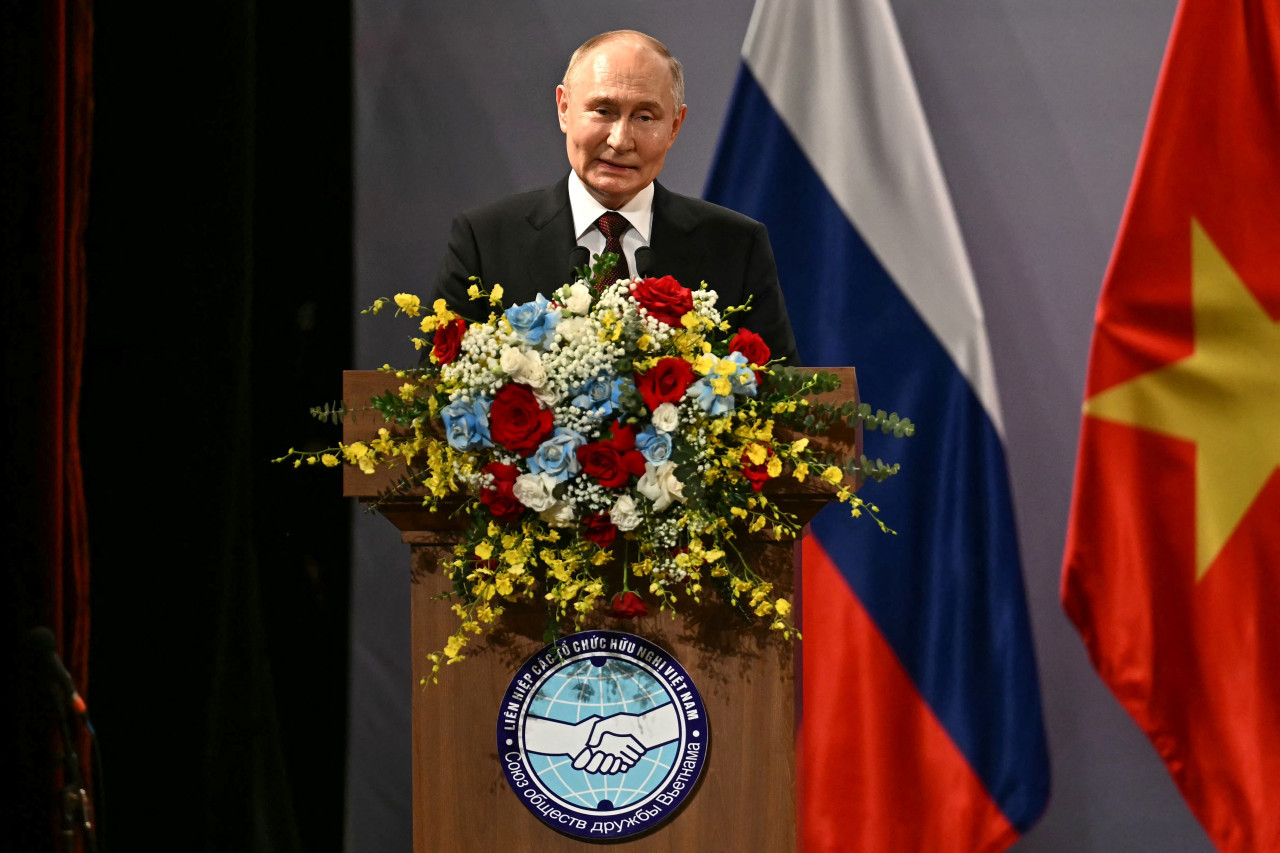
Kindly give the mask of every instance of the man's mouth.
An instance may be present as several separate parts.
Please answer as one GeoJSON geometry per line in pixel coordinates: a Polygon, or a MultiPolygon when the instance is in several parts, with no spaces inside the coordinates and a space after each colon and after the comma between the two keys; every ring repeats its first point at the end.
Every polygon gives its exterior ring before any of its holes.
{"type": "Polygon", "coordinates": [[[633,171],[636,167],[618,163],[598,158],[597,163],[609,170],[622,171],[633,171]]]}

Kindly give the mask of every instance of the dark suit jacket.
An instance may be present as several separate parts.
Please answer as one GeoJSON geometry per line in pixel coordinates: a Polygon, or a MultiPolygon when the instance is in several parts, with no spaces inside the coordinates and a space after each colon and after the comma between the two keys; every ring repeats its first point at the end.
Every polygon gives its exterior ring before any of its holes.
{"type": "MultiPolygon", "coordinates": [[[[752,311],[738,316],[740,324],[762,336],[775,357],[786,357],[789,365],[799,364],[795,343],[766,230],[762,224],[718,205],[673,193],[655,183],[649,262],[640,272],[647,276],[673,275],[682,285],[696,288],[702,280],[719,293],[718,308],[744,304],[749,296],[754,296],[752,311]]],[[[561,180],[549,187],[513,196],[458,215],[453,222],[448,248],[427,305],[442,296],[451,308],[473,320],[487,315],[486,304],[468,300],[469,276],[478,276],[486,288],[502,284],[505,305],[524,303],[541,293],[547,296],[572,279],[572,253],[576,244],[566,180],[561,180]]]]}

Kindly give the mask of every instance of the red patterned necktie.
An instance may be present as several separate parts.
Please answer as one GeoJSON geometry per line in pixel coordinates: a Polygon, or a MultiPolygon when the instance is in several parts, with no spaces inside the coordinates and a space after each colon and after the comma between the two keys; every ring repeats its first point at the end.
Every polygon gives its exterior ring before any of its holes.
{"type": "Polygon", "coordinates": [[[621,239],[623,234],[631,227],[625,217],[615,211],[607,211],[598,218],[595,224],[605,238],[605,252],[616,254],[619,260],[613,268],[603,279],[598,288],[598,292],[621,279],[630,277],[626,256],[623,251],[621,239]]]}

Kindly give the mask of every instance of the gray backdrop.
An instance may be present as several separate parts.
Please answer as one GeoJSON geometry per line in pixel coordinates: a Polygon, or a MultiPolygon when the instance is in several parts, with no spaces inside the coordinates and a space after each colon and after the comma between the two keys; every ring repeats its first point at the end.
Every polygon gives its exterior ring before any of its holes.
{"type": "MultiPolygon", "coordinates": [[[[893,4],[984,300],[1008,434],[1011,473],[1050,741],[1054,796],[1043,820],[1013,848],[1017,851],[1209,851],[1213,849],[1188,811],[1152,748],[1097,677],[1058,602],[1058,585],[1093,311],[1129,184],[1177,0],[899,0],[893,4]]],[[[750,0],[643,0],[622,13],[590,0],[444,1],[358,0],[356,8],[357,303],[405,290],[423,292],[443,252],[450,219],[458,210],[567,175],[563,143],[554,114],[554,89],[571,49],[596,32],[624,27],[642,29],[664,41],[687,66],[689,117],[662,177],[672,190],[699,195],[726,109],[750,12],[750,0]]],[[[411,830],[407,556],[389,523],[362,515],[356,521],[347,850],[408,851],[411,830]]],[[[404,362],[413,354],[382,322],[357,322],[357,368],[404,362]]]]}

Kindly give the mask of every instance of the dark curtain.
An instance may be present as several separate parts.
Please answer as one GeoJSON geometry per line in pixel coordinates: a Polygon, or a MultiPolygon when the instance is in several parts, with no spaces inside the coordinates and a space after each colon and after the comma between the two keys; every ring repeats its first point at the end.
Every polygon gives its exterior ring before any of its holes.
{"type": "MultiPolygon", "coordinates": [[[[4,121],[0,143],[0,281],[0,336],[4,338],[3,541],[5,567],[0,588],[0,621],[5,698],[0,704],[0,761],[7,793],[0,801],[0,849],[38,850],[51,848],[56,828],[54,791],[65,782],[56,762],[55,696],[48,665],[23,644],[28,632],[39,626],[50,630],[75,683],[85,685],[89,654],[89,567],[78,426],[85,315],[85,260],[83,239],[90,163],[92,20],[90,0],[53,0],[31,3],[7,1],[0,5],[0,118],[4,121]]],[[[70,725],[71,748],[83,758],[88,756],[88,730],[70,725]]],[[[82,781],[93,788],[85,762],[80,760],[82,781]]]]}
{"type": "MultiPolygon", "coordinates": [[[[53,231],[45,214],[52,190],[39,166],[48,158],[46,100],[58,79],[47,63],[48,4],[4,0],[4,308],[6,403],[6,546],[17,559],[5,570],[3,615],[14,639],[33,623],[62,628],[78,599],[88,633],[65,649],[98,731],[105,773],[97,793],[107,850],[336,851],[342,848],[347,677],[348,511],[333,472],[285,469],[268,461],[290,447],[329,445],[336,435],[307,416],[307,407],[340,396],[340,371],[350,363],[351,275],[350,4],[265,9],[248,0],[188,5],[96,4],[92,34],[92,88],[79,103],[92,106],[91,172],[66,174],[67,186],[86,179],[87,219],[62,224],[68,247],[83,233],[85,285],[83,383],[78,396],[48,330],[65,327],[62,346],[74,336],[67,308],[77,296],[51,292],[44,270],[53,231]],[[35,498],[54,488],[73,498],[67,477],[78,426],[88,527],[70,510],[59,513],[70,538],[54,564],[35,498]],[[91,590],[61,568],[86,545],[94,576],[91,590]]],[[[5,801],[0,850],[52,850],[51,742],[31,731],[4,740],[23,798],[5,801]]],[[[20,715],[25,688],[17,683],[0,725],[20,715]]]]}

